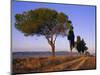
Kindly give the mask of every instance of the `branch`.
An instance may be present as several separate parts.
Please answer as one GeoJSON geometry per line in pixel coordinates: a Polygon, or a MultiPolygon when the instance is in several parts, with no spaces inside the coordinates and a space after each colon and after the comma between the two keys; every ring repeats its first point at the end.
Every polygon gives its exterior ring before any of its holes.
{"type": "Polygon", "coordinates": [[[46,36],[45,37],[50,45],[51,45],[51,43],[50,39],[46,36]]]}
{"type": "Polygon", "coordinates": [[[57,35],[55,35],[55,38],[53,42],[54,42],[54,45],[57,38],[57,35]]]}
{"type": "Polygon", "coordinates": [[[50,45],[54,45],[57,37],[57,36],[56,34],[54,38],[54,35],[52,34],[49,38],[46,34],[45,37],[50,45]]]}

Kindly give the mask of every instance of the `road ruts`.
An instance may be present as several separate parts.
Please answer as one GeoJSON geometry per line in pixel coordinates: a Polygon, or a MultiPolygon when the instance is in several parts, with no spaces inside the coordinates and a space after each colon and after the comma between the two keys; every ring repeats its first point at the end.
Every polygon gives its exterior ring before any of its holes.
{"type": "Polygon", "coordinates": [[[57,71],[70,70],[75,70],[79,69],[79,68],[87,59],[87,57],[83,56],[77,59],[75,59],[71,61],[67,62],[54,66],[50,67],[48,69],[42,70],[45,72],[53,71],[57,71]]]}

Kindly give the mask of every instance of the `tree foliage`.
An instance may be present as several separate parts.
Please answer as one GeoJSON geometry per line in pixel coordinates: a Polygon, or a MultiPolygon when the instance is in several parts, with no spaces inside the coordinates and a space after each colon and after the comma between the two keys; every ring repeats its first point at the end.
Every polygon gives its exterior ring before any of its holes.
{"type": "Polygon", "coordinates": [[[74,38],[75,40],[74,29],[73,31],[74,28],[71,21],[68,21],[68,31],[67,38],[69,41],[71,53],[72,53],[72,49],[74,48],[75,44],[74,38]]]}
{"type": "Polygon", "coordinates": [[[79,53],[83,53],[84,55],[84,51],[85,53],[88,49],[88,47],[87,47],[85,42],[83,38],[82,41],[80,36],[77,36],[76,49],[77,49],[79,53]]]}
{"type": "Polygon", "coordinates": [[[54,54],[55,52],[55,42],[58,35],[63,35],[67,32],[66,31],[70,26],[68,18],[68,16],[61,12],[58,12],[54,10],[46,8],[39,8],[37,9],[24,12],[21,14],[16,14],[15,17],[15,21],[16,19],[15,23],[15,27],[20,31],[23,33],[24,33],[25,36],[42,35],[45,36],[45,37],[47,40],[52,49],[53,55],[56,55],[54,54]]]}

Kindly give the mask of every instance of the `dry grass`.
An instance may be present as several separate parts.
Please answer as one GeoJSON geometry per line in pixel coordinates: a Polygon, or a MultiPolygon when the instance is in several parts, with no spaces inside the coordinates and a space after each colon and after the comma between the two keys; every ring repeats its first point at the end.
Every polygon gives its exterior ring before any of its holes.
{"type": "MultiPolygon", "coordinates": [[[[56,57],[52,58],[54,57],[35,57],[25,58],[21,58],[13,59],[13,68],[12,66],[13,70],[14,75],[15,74],[18,73],[16,74],[23,73],[28,73],[33,72],[31,73],[42,72],[47,72],[45,70],[49,69],[50,67],[51,69],[55,66],[62,65],[60,64],[66,63],[73,60],[80,58],[80,56],[72,56],[74,57],[68,56],[60,56],[56,57]]],[[[82,68],[86,69],[90,69],[91,67],[90,66],[93,66],[95,69],[95,63],[94,59],[95,61],[94,57],[89,57],[89,61],[88,59],[83,65],[85,66],[81,66],[80,69],[84,69],[82,68]],[[90,64],[91,62],[91,65],[90,64]]],[[[55,71],[59,71],[59,67],[57,70],[52,70],[55,71]]],[[[74,64],[76,65],[79,63],[74,64]]],[[[67,67],[66,71],[68,69],[67,67]]],[[[65,70],[64,68],[63,70],[65,70]]]]}
{"type": "Polygon", "coordinates": [[[92,57],[88,57],[88,58],[82,66],[81,65],[79,69],[81,70],[85,70],[96,69],[96,57],[90,56],[92,57]]]}

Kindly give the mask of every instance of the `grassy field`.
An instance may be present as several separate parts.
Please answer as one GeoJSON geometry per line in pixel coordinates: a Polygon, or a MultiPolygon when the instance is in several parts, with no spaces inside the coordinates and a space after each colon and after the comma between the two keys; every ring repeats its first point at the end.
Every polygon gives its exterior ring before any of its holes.
{"type": "Polygon", "coordinates": [[[13,59],[13,64],[12,66],[13,74],[30,73],[34,73],[45,72],[62,71],[77,70],[82,70],[95,69],[96,67],[96,63],[95,59],[97,59],[93,56],[55,56],[57,57],[52,58],[54,57],[35,57],[25,58],[21,58],[13,59]]]}

